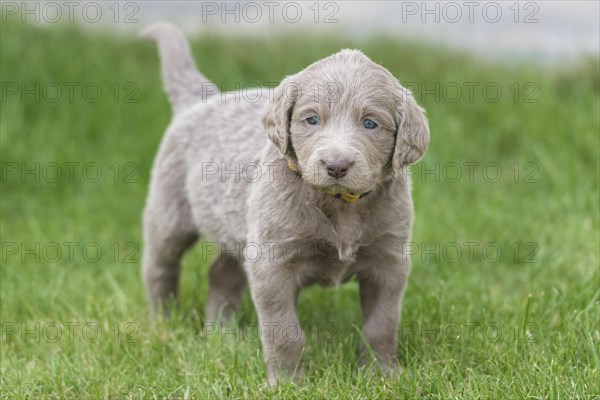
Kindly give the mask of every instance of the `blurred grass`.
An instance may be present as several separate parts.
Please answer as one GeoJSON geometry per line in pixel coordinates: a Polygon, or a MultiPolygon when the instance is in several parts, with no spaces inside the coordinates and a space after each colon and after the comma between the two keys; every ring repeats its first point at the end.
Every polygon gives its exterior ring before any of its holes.
{"type": "MultiPolygon", "coordinates": [[[[2,398],[146,398],[153,397],[230,398],[271,396],[280,398],[591,398],[600,395],[599,324],[599,67],[597,59],[585,59],[576,67],[549,70],[525,64],[509,67],[486,63],[466,54],[451,53],[436,47],[379,37],[361,42],[311,35],[256,38],[205,36],[193,41],[193,51],[203,74],[232,91],[237,84],[274,82],[344,47],[358,47],[404,82],[419,83],[414,93],[430,117],[432,141],[424,162],[414,167],[414,197],[417,216],[412,240],[422,248],[413,258],[413,270],[405,299],[399,349],[405,374],[389,381],[371,377],[356,367],[360,320],[356,283],[352,282],[337,289],[310,288],[302,293],[298,311],[307,333],[317,329],[321,336],[308,335],[306,382],[266,390],[259,342],[211,339],[204,344],[199,336],[206,293],[206,268],[199,247],[186,256],[179,314],[173,321],[161,323],[149,321],[137,262],[128,262],[127,255],[140,259],[140,219],[152,160],[171,113],[160,82],[157,51],[150,42],[58,27],[47,29],[3,23],[1,44],[2,104],[0,121],[2,266],[0,270],[2,337],[1,362],[2,398]],[[54,322],[100,323],[104,336],[96,343],[84,340],[81,333],[54,343],[34,335],[9,334],[10,327],[54,322]],[[6,93],[12,83],[29,87],[78,82],[71,102],[65,90],[57,103],[6,93]],[[35,165],[62,164],[63,177],[57,183],[9,174],[9,168],[35,165]],[[465,82],[495,83],[504,91],[498,102],[486,101],[479,88],[470,102],[465,82]],[[80,242],[72,260],[51,261],[51,243],[80,242]],[[462,166],[463,177],[455,183],[429,172],[439,162],[439,171],[450,162],[462,166]],[[79,89],[89,82],[97,82],[104,92],[97,103],[85,101],[79,89]],[[422,88],[439,92],[450,81],[463,88],[462,98],[422,93],[422,88]],[[97,242],[103,252],[98,262],[85,261],[80,246],[97,242]],[[81,166],[96,162],[103,174],[96,183],[83,179],[81,166]],[[440,250],[446,243],[458,243],[464,252],[455,263],[440,250]],[[493,184],[480,166],[499,164],[503,176],[493,184]],[[480,250],[485,243],[497,243],[503,253],[491,261],[480,250]],[[128,321],[137,326],[133,344],[124,339],[122,329],[128,321]],[[67,180],[65,162],[78,162],[73,181],[67,180]],[[470,183],[465,162],[480,162],[470,183]],[[527,82],[537,93],[532,104],[525,101],[527,82]],[[481,243],[470,260],[466,242],[481,243]],[[499,339],[484,329],[492,323],[499,327],[499,339]],[[460,338],[443,328],[458,325],[460,338]],[[332,325],[334,343],[323,342],[332,325]],[[12,255],[8,243],[25,246],[12,255]],[[123,102],[133,87],[135,103],[123,102]],[[511,87],[516,82],[520,92],[516,102],[511,87]],[[120,91],[116,101],[111,86],[116,82],[120,91]],[[121,329],[119,340],[114,339],[114,323],[121,329]],[[466,327],[477,324],[472,337],[466,327]],[[437,336],[426,331],[442,327],[437,336]],[[532,248],[534,262],[526,262],[532,248]],[[438,257],[423,252],[433,248],[438,257]],[[115,260],[114,242],[120,251],[115,260]],[[515,256],[514,243],[521,243],[515,256]]],[[[248,295],[237,318],[244,327],[257,321],[248,295]]]]}

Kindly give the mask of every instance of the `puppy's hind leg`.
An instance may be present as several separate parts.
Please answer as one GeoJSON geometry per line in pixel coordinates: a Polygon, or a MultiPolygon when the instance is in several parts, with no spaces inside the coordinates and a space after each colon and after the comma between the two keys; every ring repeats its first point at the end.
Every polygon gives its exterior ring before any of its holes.
{"type": "Polygon", "coordinates": [[[209,272],[209,295],[205,311],[205,318],[207,322],[221,321],[225,322],[231,319],[238,306],[247,285],[246,277],[242,266],[238,260],[227,254],[221,253],[216,257],[211,266],[209,272]]]}
{"type": "Polygon", "coordinates": [[[163,311],[164,316],[169,316],[169,308],[176,303],[181,269],[181,259],[184,253],[196,240],[197,236],[157,226],[150,222],[145,224],[145,244],[143,256],[143,276],[148,298],[155,312],[163,311]]]}
{"type": "Polygon", "coordinates": [[[162,307],[163,315],[168,316],[169,305],[177,298],[179,279],[181,267],[181,259],[186,250],[192,246],[198,238],[199,234],[193,221],[191,210],[186,198],[184,188],[184,173],[180,161],[170,152],[172,142],[168,141],[163,145],[154,167],[152,181],[144,213],[144,247],[142,273],[148,297],[154,311],[162,307]]]}

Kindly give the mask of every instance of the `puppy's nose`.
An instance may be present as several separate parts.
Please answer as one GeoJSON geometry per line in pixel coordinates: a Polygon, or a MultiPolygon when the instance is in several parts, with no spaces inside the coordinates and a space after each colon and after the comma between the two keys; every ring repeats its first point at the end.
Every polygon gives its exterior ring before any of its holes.
{"type": "Polygon", "coordinates": [[[325,165],[328,175],[335,178],[341,178],[345,176],[348,170],[352,165],[352,163],[346,160],[340,159],[331,160],[325,161],[325,165]]]}

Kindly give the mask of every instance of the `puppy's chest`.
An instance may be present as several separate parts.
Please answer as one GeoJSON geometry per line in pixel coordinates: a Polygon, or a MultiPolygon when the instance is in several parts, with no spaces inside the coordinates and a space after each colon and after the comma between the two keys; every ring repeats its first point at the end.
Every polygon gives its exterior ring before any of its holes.
{"type": "Polygon", "coordinates": [[[307,283],[315,282],[327,285],[336,285],[350,278],[356,271],[357,267],[355,261],[357,253],[361,247],[367,244],[368,231],[365,230],[365,225],[359,215],[351,214],[343,216],[328,216],[326,221],[322,221],[314,234],[311,244],[313,257],[306,273],[307,283]]]}
{"type": "Polygon", "coordinates": [[[335,249],[338,260],[343,263],[353,262],[360,246],[366,244],[365,238],[369,236],[369,225],[359,213],[353,212],[348,212],[344,213],[339,213],[323,214],[324,217],[319,226],[319,239],[329,244],[335,249]]]}
{"type": "Polygon", "coordinates": [[[355,262],[355,252],[348,258],[340,260],[339,249],[332,245],[330,242],[322,240],[316,240],[312,242],[310,251],[311,257],[302,267],[300,280],[307,285],[317,283],[327,286],[331,285],[335,286],[350,278],[356,271],[357,266],[355,262]]]}

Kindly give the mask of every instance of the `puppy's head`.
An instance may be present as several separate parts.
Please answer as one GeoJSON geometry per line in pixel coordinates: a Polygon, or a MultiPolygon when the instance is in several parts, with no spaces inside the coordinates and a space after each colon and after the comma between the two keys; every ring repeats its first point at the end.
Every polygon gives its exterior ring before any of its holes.
{"type": "Polygon", "coordinates": [[[286,78],[275,90],[273,99],[264,110],[262,122],[270,139],[282,154],[296,162],[302,171],[303,179],[316,188],[341,192],[363,193],[372,190],[380,181],[397,174],[403,168],[419,160],[427,148],[429,141],[429,128],[423,109],[417,105],[412,95],[384,68],[373,62],[358,50],[343,50],[313,64],[297,74],[286,78]]]}

